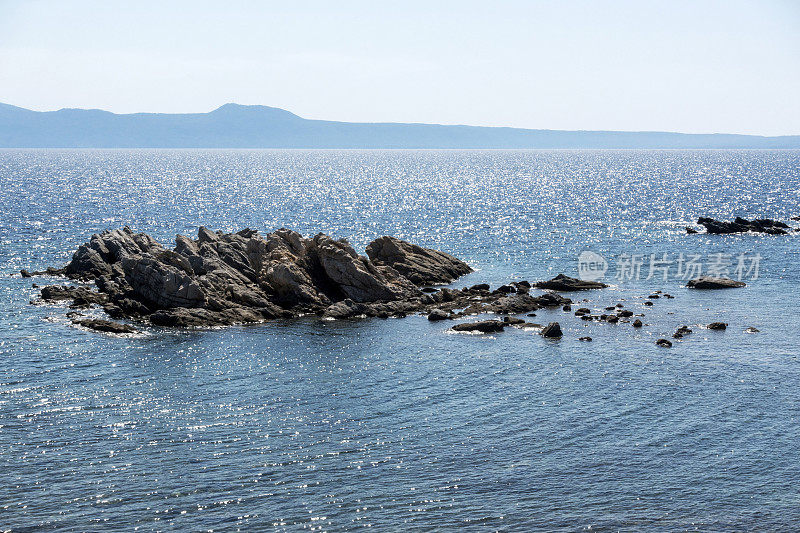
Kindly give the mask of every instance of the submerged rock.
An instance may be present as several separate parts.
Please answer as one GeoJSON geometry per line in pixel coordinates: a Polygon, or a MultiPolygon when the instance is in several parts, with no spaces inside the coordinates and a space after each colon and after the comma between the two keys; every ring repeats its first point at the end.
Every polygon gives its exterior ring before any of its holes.
{"type": "Polygon", "coordinates": [[[101,319],[75,319],[71,323],[85,328],[107,333],[118,334],[127,334],[138,333],[137,329],[129,325],[101,319]]]}
{"type": "Polygon", "coordinates": [[[707,290],[716,289],[737,288],[746,286],[746,283],[725,277],[700,276],[700,277],[690,280],[686,286],[690,288],[707,290]]]}
{"type": "Polygon", "coordinates": [[[534,284],[535,288],[562,291],[573,291],[599,289],[609,287],[604,283],[593,281],[587,281],[567,276],[563,274],[560,274],[548,281],[539,281],[534,284]]]}
{"type": "Polygon", "coordinates": [[[457,324],[451,328],[452,331],[461,332],[470,332],[491,333],[502,332],[506,324],[497,320],[487,320],[475,322],[457,324]]]}

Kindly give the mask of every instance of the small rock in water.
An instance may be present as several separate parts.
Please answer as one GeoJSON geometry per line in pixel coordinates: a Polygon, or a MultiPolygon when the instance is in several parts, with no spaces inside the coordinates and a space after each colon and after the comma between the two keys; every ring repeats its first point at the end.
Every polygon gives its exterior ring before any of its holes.
{"type": "Polygon", "coordinates": [[[698,233],[698,230],[695,229],[687,226],[685,229],[687,234],[694,234],[698,233]]]}
{"type": "Polygon", "coordinates": [[[566,312],[570,312],[572,308],[570,307],[572,306],[568,304],[568,305],[563,306],[562,310],[566,312]]]}
{"type": "Polygon", "coordinates": [[[692,333],[692,329],[685,325],[683,325],[678,328],[676,332],[677,334],[681,334],[683,336],[692,333]]]}
{"type": "Polygon", "coordinates": [[[653,302],[649,300],[647,301],[645,301],[644,304],[646,306],[653,306],[653,302]]]}
{"type": "Polygon", "coordinates": [[[639,328],[643,326],[643,324],[641,320],[640,319],[636,319],[632,324],[633,327],[639,328]]]}
{"type": "Polygon", "coordinates": [[[579,341],[590,342],[592,341],[592,338],[589,336],[579,337],[579,341]]]}
{"type": "Polygon", "coordinates": [[[579,308],[579,309],[575,311],[575,316],[578,316],[587,315],[591,313],[591,310],[588,308],[579,308]]]}
{"type": "Polygon", "coordinates": [[[619,317],[616,315],[609,315],[606,319],[608,323],[616,323],[619,321],[619,317]]]}
{"type": "Polygon", "coordinates": [[[727,327],[727,323],[719,322],[713,322],[708,325],[707,328],[711,330],[725,330],[727,327]]]}
{"type": "Polygon", "coordinates": [[[541,331],[541,335],[548,338],[557,338],[562,337],[563,333],[558,322],[551,322],[541,331]]]}
{"type": "Polygon", "coordinates": [[[525,321],[519,318],[506,316],[507,317],[503,317],[503,321],[505,324],[512,325],[524,324],[526,322],[525,321]]]}
{"type": "Polygon", "coordinates": [[[620,317],[629,317],[633,316],[633,312],[629,310],[621,310],[616,314],[620,317]]]}
{"type": "Polygon", "coordinates": [[[666,339],[661,338],[663,339],[659,339],[654,343],[658,346],[663,347],[668,347],[666,348],[672,347],[672,342],[666,339]]]}
{"type": "Polygon", "coordinates": [[[748,333],[756,333],[760,332],[760,330],[754,327],[749,327],[744,330],[748,333]]]}

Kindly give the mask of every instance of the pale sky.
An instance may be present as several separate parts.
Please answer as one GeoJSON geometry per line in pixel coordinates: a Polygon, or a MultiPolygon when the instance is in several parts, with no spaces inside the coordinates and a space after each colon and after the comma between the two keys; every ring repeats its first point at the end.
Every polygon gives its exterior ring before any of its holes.
{"type": "Polygon", "coordinates": [[[0,101],[40,111],[67,107],[99,108],[117,112],[207,112],[227,102],[279,106],[306,118],[374,122],[417,122],[557,129],[652,130],[765,134],[800,134],[800,0],[650,1],[363,1],[277,2],[233,1],[150,2],[0,0],[0,101]]]}

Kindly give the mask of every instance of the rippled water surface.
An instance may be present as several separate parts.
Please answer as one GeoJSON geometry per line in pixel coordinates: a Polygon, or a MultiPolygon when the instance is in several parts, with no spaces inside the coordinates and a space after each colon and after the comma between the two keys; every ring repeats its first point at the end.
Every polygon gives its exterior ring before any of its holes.
{"type": "Polygon", "coordinates": [[[800,151],[0,151],[0,290],[4,302],[0,323],[0,530],[354,530],[369,526],[382,530],[478,529],[501,530],[790,530],[800,525],[800,322],[796,304],[800,261],[797,236],[686,236],[684,228],[699,216],[800,216],[800,151]],[[425,317],[324,321],[313,318],[207,331],[172,331],[150,327],[139,337],[117,338],[71,328],[64,306],[29,305],[38,292],[30,285],[60,282],[43,278],[23,279],[15,272],[63,264],[93,232],[128,224],[169,244],[177,233],[194,234],[200,224],[222,230],[291,228],[348,238],[358,251],[378,235],[390,234],[455,254],[478,270],[455,285],[550,277],[559,272],[576,275],[578,253],[589,249],[609,259],[612,288],[574,297],[597,309],[620,302],[644,316],[645,328],[584,322],[560,310],[537,312],[536,322],[560,321],[566,335],[558,342],[516,328],[488,337],[445,333],[449,324],[428,322],[425,317]],[[640,281],[614,278],[614,261],[622,254],[761,256],[759,276],[741,290],[694,294],[678,279],[646,278],[646,263],[640,281]],[[666,350],[653,342],[687,323],[695,332],[666,350]],[[661,289],[676,296],[644,307],[644,296],[661,289]],[[730,324],[723,333],[697,327],[717,319],[730,324]]]}

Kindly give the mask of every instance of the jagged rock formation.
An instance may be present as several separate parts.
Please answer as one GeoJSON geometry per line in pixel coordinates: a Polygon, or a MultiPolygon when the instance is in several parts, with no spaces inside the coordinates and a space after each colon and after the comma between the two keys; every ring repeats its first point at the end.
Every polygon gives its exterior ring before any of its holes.
{"type": "Polygon", "coordinates": [[[384,236],[367,245],[366,252],[369,258],[374,264],[390,266],[402,275],[417,285],[425,285],[449,283],[461,276],[474,271],[467,264],[445,253],[411,244],[396,238],[388,236],[384,236]]]}
{"type": "Polygon", "coordinates": [[[760,219],[748,220],[737,216],[733,222],[725,222],[706,217],[699,217],[698,223],[706,228],[707,233],[712,234],[726,234],[750,232],[755,232],[780,235],[787,234],[786,230],[790,228],[787,224],[776,220],[768,219],[760,219]]]}
{"type": "Polygon", "coordinates": [[[448,282],[473,270],[465,263],[443,252],[423,248],[392,237],[381,237],[366,247],[371,259],[360,255],[344,240],[336,240],[321,233],[309,239],[289,229],[280,229],[263,236],[250,228],[227,234],[200,227],[196,240],[178,234],[173,249],[168,249],[147,235],[126,227],[97,234],[78,248],[69,264],[55,271],[75,280],[96,283],[97,292],[84,287],[48,286],[40,290],[43,300],[71,300],[78,306],[101,305],[110,317],[149,320],[153,325],[193,327],[255,322],[276,318],[314,314],[334,318],[361,316],[385,317],[438,311],[433,315],[451,318],[486,312],[506,314],[521,313],[570,303],[569,299],[550,293],[534,297],[528,294],[530,283],[522,281],[503,286],[493,292],[484,284],[458,290],[447,288],[423,292],[418,286],[448,282]]]}

